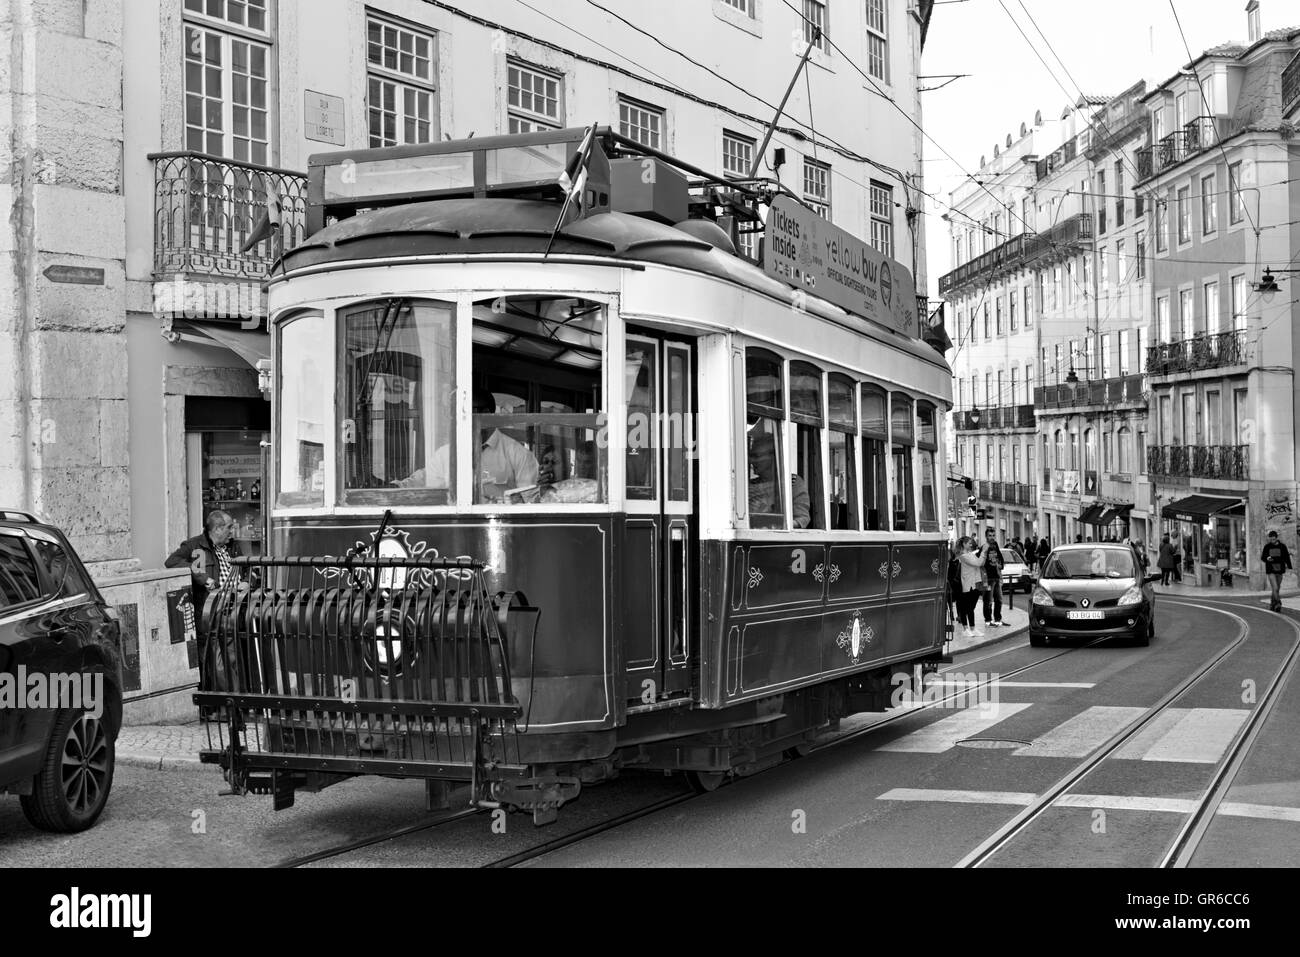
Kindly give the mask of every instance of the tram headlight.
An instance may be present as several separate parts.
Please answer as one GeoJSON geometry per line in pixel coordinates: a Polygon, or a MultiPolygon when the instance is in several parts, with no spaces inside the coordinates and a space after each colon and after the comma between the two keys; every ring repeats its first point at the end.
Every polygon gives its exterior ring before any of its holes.
{"type": "Polygon", "coordinates": [[[1031,596],[1031,603],[1034,605],[1045,605],[1050,606],[1054,605],[1054,599],[1050,592],[1041,585],[1036,585],[1031,596]]]}

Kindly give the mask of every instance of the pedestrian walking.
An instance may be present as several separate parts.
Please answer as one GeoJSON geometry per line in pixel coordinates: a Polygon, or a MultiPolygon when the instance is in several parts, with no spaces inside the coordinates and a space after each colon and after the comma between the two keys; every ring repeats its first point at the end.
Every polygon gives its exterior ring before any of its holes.
{"type": "Polygon", "coordinates": [[[1046,561],[1051,552],[1050,539],[1046,536],[1042,536],[1038,541],[1035,557],[1038,564],[1040,576],[1044,568],[1046,561]]]}
{"type": "Polygon", "coordinates": [[[1265,565],[1265,570],[1270,583],[1271,590],[1270,609],[1276,612],[1282,609],[1280,592],[1284,575],[1292,566],[1288,548],[1280,540],[1276,529],[1268,532],[1268,540],[1261,555],[1261,560],[1265,565]]]}
{"type": "Polygon", "coordinates": [[[1162,586],[1168,586],[1172,575],[1177,572],[1177,554],[1168,534],[1162,537],[1156,566],[1160,569],[1162,586]]]}

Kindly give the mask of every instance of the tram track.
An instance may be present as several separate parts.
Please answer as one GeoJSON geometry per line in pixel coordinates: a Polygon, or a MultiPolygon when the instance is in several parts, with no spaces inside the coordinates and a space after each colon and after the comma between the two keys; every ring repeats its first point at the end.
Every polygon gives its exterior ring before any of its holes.
{"type": "MultiPolygon", "coordinates": [[[[521,865],[610,832],[660,811],[684,804],[707,795],[693,790],[665,798],[594,823],[478,866],[485,868],[507,868],[521,865]]],[[[809,754],[821,752],[863,737],[871,733],[934,708],[939,708],[984,686],[1022,674],[1034,668],[1106,640],[1100,638],[1042,658],[988,680],[969,685],[935,700],[890,714],[864,727],[833,736],[828,740],[814,744],[809,754]]],[[[336,858],[387,842],[455,823],[487,813],[484,808],[468,808],[431,820],[407,825],[283,861],[272,866],[276,868],[297,868],[336,858]]],[[[1015,646],[965,662],[962,667],[1002,655],[1020,646],[1015,646]]],[[[935,672],[941,676],[955,669],[935,672]]],[[[781,767],[784,761],[763,772],[781,767]]]]}
{"type": "MultiPolygon", "coordinates": [[[[1198,668],[1141,715],[1081,761],[954,865],[959,868],[983,867],[1026,832],[1050,810],[1059,806],[1063,796],[1102,765],[1241,648],[1249,636],[1250,628],[1244,618],[1223,608],[1175,599],[1179,604],[1225,615],[1237,622],[1238,632],[1233,641],[1207,659],[1198,668]]],[[[1296,632],[1297,640],[1280,664],[1272,681],[1234,739],[1177,835],[1160,859],[1159,867],[1186,867],[1211,824],[1216,810],[1236,777],[1288,677],[1293,673],[1300,656],[1300,628],[1292,618],[1283,615],[1296,632]]]]}

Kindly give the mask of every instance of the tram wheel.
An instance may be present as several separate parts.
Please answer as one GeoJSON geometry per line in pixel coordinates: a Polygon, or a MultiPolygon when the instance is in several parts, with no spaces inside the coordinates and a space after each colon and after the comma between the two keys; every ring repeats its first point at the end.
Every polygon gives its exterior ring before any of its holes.
{"type": "Polygon", "coordinates": [[[717,790],[725,781],[727,776],[725,772],[717,771],[687,771],[687,777],[694,791],[699,794],[710,793],[717,790]]]}
{"type": "Polygon", "coordinates": [[[812,752],[813,746],[808,743],[801,743],[788,748],[784,752],[784,756],[789,760],[795,760],[806,756],[812,752]]]}

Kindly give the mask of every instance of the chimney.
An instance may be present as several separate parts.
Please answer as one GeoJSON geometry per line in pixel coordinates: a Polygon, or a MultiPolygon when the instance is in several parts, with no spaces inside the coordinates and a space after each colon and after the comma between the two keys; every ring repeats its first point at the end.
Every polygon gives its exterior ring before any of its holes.
{"type": "Polygon", "coordinates": [[[1245,8],[1247,13],[1248,21],[1248,33],[1249,43],[1253,44],[1259,41],[1262,35],[1260,23],[1259,0],[1249,0],[1245,8]]]}

